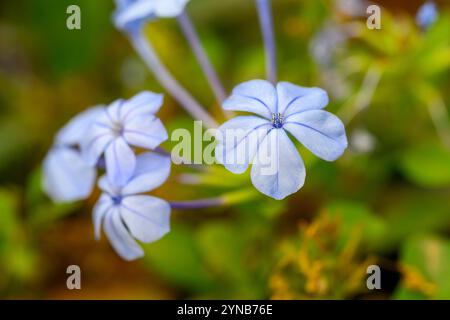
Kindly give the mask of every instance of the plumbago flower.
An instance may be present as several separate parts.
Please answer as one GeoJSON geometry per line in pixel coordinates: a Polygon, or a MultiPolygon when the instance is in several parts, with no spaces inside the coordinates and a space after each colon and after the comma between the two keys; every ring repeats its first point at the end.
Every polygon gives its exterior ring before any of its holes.
{"type": "Polygon", "coordinates": [[[347,147],[347,140],[343,123],[335,116],[328,112],[322,110],[328,103],[328,94],[320,88],[308,88],[297,86],[287,82],[279,82],[275,88],[270,82],[262,80],[253,80],[237,86],[230,97],[222,104],[225,110],[241,111],[254,113],[259,116],[239,116],[228,121],[219,128],[217,136],[216,157],[227,169],[234,173],[243,173],[252,162],[251,177],[253,185],[261,192],[275,199],[280,200],[297,191],[303,186],[306,174],[303,162],[296,148],[288,136],[288,132],[317,156],[328,161],[333,161],[340,157],[347,147]]]}
{"type": "Polygon", "coordinates": [[[437,19],[438,15],[438,10],[436,4],[432,1],[427,1],[420,7],[417,13],[416,18],[416,22],[418,26],[424,29],[426,29],[430,27],[437,19]]]}
{"type": "Polygon", "coordinates": [[[117,9],[114,15],[114,21],[117,28],[119,29],[133,32],[139,30],[144,23],[159,18],[164,18],[175,17],[181,14],[189,0],[116,0],[117,9]]]}
{"type": "Polygon", "coordinates": [[[161,106],[163,101],[163,95],[147,92],[143,92],[128,100],[118,100],[114,102],[107,108],[103,108],[101,112],[91,124],[81,145],[82,152],[85,159],[89,165],[93,165],[97,163],[101,156],[104,155],[106,167],[107,176],[111,184],[122,186],[126,184],[135,171],[136,163],[136,156],[131,146],[147,149],[154,149],[167,139],[168,135],[166,130],[161,122],[155,115],[161,106]]]}
{"type": "Polygon", "coordinates": [[[80,200],[87,198],[90,194],[93,188],[96,177],[96,171],[95,164],[88,164],[83,158],[79,147],[81,143],[83,136],[93,121],[102,111],[102,107],[94,107],[83,112],[75,117],[64,127],[59,131],[55,138],[53,146],[45,157],[43,167],[43,189],[54,202],[68,202],[80,200]]]}
{"type": "Polygon", "coordinates": [[[170,157],[154,153],[145,153],[138,156],[134,173],[122,187],[113,186],[104,175],[99,181],[99,186],[103,192],[93,211],[93,219],[96,238],[100,238],[102,224],[106,235],[116,252],[125,260],[133,260],[145,255],[135,239],[145,243],[149,243],[158,240],[170,231],[170,204],[161,199],[141,194],[159,187],[169,178],[171,161],[170,157]]]}

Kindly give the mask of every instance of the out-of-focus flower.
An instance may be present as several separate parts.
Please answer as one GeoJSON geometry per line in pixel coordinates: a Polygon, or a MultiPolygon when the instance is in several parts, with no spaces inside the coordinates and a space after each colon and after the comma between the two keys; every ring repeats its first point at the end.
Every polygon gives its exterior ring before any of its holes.
{"type": "Polygon", "coordinates": [[[78,115],[59,131],[55,138],[54,145],[45,157],[43,167],[43,187],[46,193],[56,202],[68,202],[75,201],[87,198],[90,194],[94,185],[96,176],[96,171],[95,164],[88,164],[82,157],[79,147],[83,136],[92,122],[102,111],[102,107],[94,107],[78,115]]]}
{"type": "Polygon", "coordinates": [[[364,129],[357,129],[352,132],[350,139],[350,148],[353,152],[360,153],[368,153],[373,151],[375,147],[376,143],[376,140],[374,136],[368,131],[364,129]]]}
{"type": "Polygon", "coordinates": [[[438,12],[436,4],[432,1],[427,1],[420,7],[417,13],[416,18],[416,22],[418,26],[424,29],[426,29],[432,25],[436,20],[438,16],[438,12]]]}
{"type": "Polygon", "coordinates": [[[159,18],[164,18],[175,17],[181,14],[189,0],[116,0],[117,9],[114,15],[114,21],[117,28],[129,32],[139,31],[144,23],[159,18]]]}
{"type": "Polygon", "coordinates": [[[154,149],[167,139],[168,135],[166,130],[161,122],[155,115],[161,106],[163,101],[163,95],[147,92],[143,92],[128,100],[118,100],[112,103],[109,107],[105,108],[101,112],[92,123],[87,131],[81,145],[81,149],[84,157],[89,165],[93,165],[98,162],[99,158],[104,154],[106,167],[107,176],[112,184],[120,186],[126,184],[135,171],[136,161],[136,157],[130,145],[146,149],[154,149]]]}
{"type": "Polygon", "coordinates": [[[125,260],[134,260],[145,254],[135,239],[145,243],[149,243],[158,240],[170,231],[170,206],[168,202],[158,198],[142,194],[158,187],[166,181],[170,173],[170,157],[154,153],[145,153],[138,156],[134,173],[124,186],[118,187],[111,184],[105,175],[99,179],[99,187],[104,191],[93,210],[93,219],[96,238],[100,238],[102,225],[106,235],[116,252],[125,260]]]}
{"type": "Polygon", "coordinates": [[[370,3],[364,0],[335,0],[335,7],[340,13],[353,17],[358,17],[365,16],[366,14],[366,9],[370,4],[370,3]]]}
{"type": "Polygon", "coordinates": [[[348,38],[349,38],[349,34],[346,29],[342,26],[335,23],[328,23],[315,35],[310,44],[310,52],[312,56],[316,61],[318,63],[323,66],[329,66],[332,61],[333,54],[344,47],[348,38]]]}
{"type": "Polygon", "coordinates": [[[356,228],[345,230],[341,220],[337,217],[331,217],[322,213],[309,224],[300,223],[299,234],[282,242],[278,254],[279,258],[273,269],[270,277],[269,288],[272,294],[271,299],[348,299],[359,293],[367,291],[365,284],[367,266],[376,263],[376,257],[367,257],[363,260],[358,252],[362,245],[360,229],[356,228]],[[346,232],[350,231],[345,238],[341,236],[346,232]]]}
{"type": "Polygon", "coordinates": [[[297,86],[287,82],[281,82],[275,87],[269,82],[262,80],[252,80],[236,87],[231,96],[222,104],[225,110],[241,111],[254,113],[260,116],[239,116],[228,121],[221,126],[217,135],[218,144],[216,148],[216,157],[227,169],[234,173],[243,173],[252,162],[251,176],[252,183],[259,191],[275,199],[280,200],[297,191],[303,186],[306,174],[303,162],[296,148],[288,136],[287,131],[316,155],[324,160],[333,161],[342,155],[347,146],[347,140],[343,123],[335,116],[328,112],[322,110],[328,103],[328,94],[320,88],[308,88],[297,86]]]}

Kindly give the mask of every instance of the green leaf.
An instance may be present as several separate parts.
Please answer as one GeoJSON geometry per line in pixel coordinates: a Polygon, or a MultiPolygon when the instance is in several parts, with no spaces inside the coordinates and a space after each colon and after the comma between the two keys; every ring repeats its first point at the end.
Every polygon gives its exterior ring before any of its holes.
{"type": "Polygon", "coordinates": [[[431,235],[420,235],[408,239],[403,246],[401,253],[401,264],[418,272],[423,279],[423,282],[427,282],[430,287],[428,294],[418,289],[413,288],[403,280],[394,294],[394,298],[401,299],[429,298],[434,299],[450,299],[450,279],[449,275],[450,267],[450,241],[431,235]]]}
{"type": "Polygon", "coordinates": [[[248,275],[246,274],[242,259],[243,259],[243,244],[242,237],[236,229],[225,223],[218,222],[205,224],[198,234],[199,246],[203,256],[205,257],[206,262],[217,275],[227,283],[232,282],[242,282],[246,280],[248,275]]]}
{"type": "Polygon", "coordinates": [[[107,1],[75,0],[61,0],[57,1],[49,0],[34,0],[25,2],[23,10],[26,19],[30,24],[29,28],[32,32],[33,37],[37,38],[41,44],[43,53],[52,71],[57,75],[74,72],[92,65],[95,60],[99,58],[102,51],[103,46],[108,38],[107,34],[113,30],[113,26],[110,15],[112,8],[112,4],[107,1]],[[81,30],[69,30],[66,25],[66,20],[71,16],[65,12],[70,5],[79,5],[81,12],[81,30]]]}
{"type": "Polygon", "coordinates": [[[420,186],[427,187],[444,187],[450,185],[450,151],[440,144],[436,142],[427,142],[413,147],[405,152],[401,159],[400,168],[407,178],[412,182],[420,186]]]}
{"type": "Polygon", "coordinates": [[[7,245],[12,239],[15,234],[19,224],[18,217],[18,196],[15,192],[7,190],[0,190],[0,252],[2,247],[7,245]]]}
{"type": "Polygon", "coordinates": [[[341,201],[332,203],[325,208],[324,213],[331,217],[337,217],[340,223],[341,243],[346,243],[355,231],[360,233],[364,243],[369,246],[375,246],[383,238],[387,231],[387,226],[384,220],[374,214],[363,204],[356,202],[341,201]]]}

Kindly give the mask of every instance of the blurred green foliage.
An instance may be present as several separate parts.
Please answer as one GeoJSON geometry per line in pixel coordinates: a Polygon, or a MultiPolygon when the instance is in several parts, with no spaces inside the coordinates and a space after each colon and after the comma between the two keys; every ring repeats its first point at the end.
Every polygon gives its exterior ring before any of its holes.
{"type": "MultiPolygon", "coordinates": [[[[120,33],[111,24],[112,1],[68,0],[22,0],[0,2],[0,297],[68,297],[65,288],[65,265],[80,264],[87,279],[79,298],[100,298],[108,292],[120,292],[119,297],[134,297],[139,290],[174,298],[334,298],[450,299],[450,124],[450,9],[442,5],[439,20],[425,33],[414,24],[413,7],[404,8],[410,12],[382,9],[382,30],[367,30],[364,17],[351,17],[336,9],[332,0],[316,1],[274,0],[275,21],[280,79],[301,85],[324,87],[330,94],[329,110],[338,114],[346,123],[350,146],[342,158],[333,163],[321,161],[299,145],[307,170],[306,184],[298,193],[283,201],[276,201],[259,194],[251,185],[248,173],[235,176],[220,166],[198,168],[175,166],[169,182],[156,191],[157,196],[170,200],[178,200],[220,196],[228,203],[224,207],[187,212],[173,211],[172,231],[160,241],[145,246],[146,256],[142,261],[126,265],[116,257],[105,240],[94,242],[90,212],[98,192],[83,204],[55,205],[42,193],[40,164],[57,130],[76,113],[92,105],[109,102],[119,97],[129,97],[141,90],[163,91],[120,33]],[[312,54],[311,45],[330,24],[336,30],[351,30],[338,46],[329,48],[330,60],[325,64],[312,54]],[[380,292],[365,289],[366,266],[378,263],[387,274],[380,292]],[[82,9],[82,30],[70,31],[65,27],[66,9],[69,4],[78,4],[82,9]],[[107,284],[99,285],[99,275],[105,275],[107,284]],[[122,275],[127,267],[135,278],[122,275]]],[[[264,56],[253,0],[194,0],[189,9],[206,49],[228,90],[242,81],[264,77],[264,56]]],[[[152,23],[146,30],[163,60],[179,80],[222,122],[221,113],[175,21],[165,20],[152,23]]],[[[160,115],[169,131],[182,127],[193,131],[192,121],[167,95],[160,115]]],[[[169,150],[175,143],[167,142],[163,146],[169,150]]]]}

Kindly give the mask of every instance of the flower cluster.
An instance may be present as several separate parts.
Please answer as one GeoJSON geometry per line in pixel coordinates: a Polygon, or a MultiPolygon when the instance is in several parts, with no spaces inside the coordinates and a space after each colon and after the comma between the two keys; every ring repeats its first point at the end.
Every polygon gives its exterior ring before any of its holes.
{"type": "MultiPolygon", "coordinates": [[[[241,115],[227,121],[217,129],[215,156],[229,171],[239,174],[245,172],[252,163],[251,180],[256,189],[267,196],[280,200],[298,191],[304,184],[306,174],[304,163],[288,133],[318,157],[332,162],[342,155],[347,146],[347,139],[343,123],[335,116],[323,110],[328,103],[328,95],[323,89],[302,87],[286,82],[276,83],[276,66],[275,43],[270,0],[256,0],[266,54],[267,77],[270,81],[254,80],[239,84],[228,98],[211,63],[207,58],[194,27],[185,11],[185,7],[189,0],[116,0],[117,9],[114,14],[114,22],[117,28],[124,32],[137,52],[162,85],[188,113],[208,127],[217,127],[215,119],[182,87],[161,62],[152,46],[141,30],[145,23],[160,18],[172,17],[177,19],[211,87],[227,116],[231,115],[228,111],[250,112],[257,115],[241,115]]],[[[86,199],[92,192],[99,169],[106,173],[99,179],[98,186],[103,192],[93,210],[95,234],[99,239],[102,227],[111,244],[122,258],[131,260],[143,256],[143,251],[137,241],[148,243],[159,239],[169,232],[171,207],[192,209],[224,203],[223,198],[207,199],[186,203],[166,201],[144,194],[162,185],[169,178],[171,162],[169,156],[159,150],[158,146],[169,138],[164,126],[155,115],[163,103],[163,96],[150,92],[143,92],[128,100],[116,100],[108,106],[94,107],[77,116],[57,134],[53,146],[44,160],[44,189],[54,201],[62,202],[86,199]],[[142,149],[147,150],[139,155],[136,151],[142,149]]]]}
{"type": "Polygon", "coordinates": [[[155,115],[163,103],[162,95],[147,92],[143,92],[128,100],[118,100],[105,107],[96,107],[83,112],[68,123],[57,135],[53,146],[44,160],[44,189],[55,202],[75,201],[87,198],[92,192],[98,169],[103,169],[107,172],[99,180],[99,186],[103,193],[94,209],[94,220],[96,237],[100,238],[100,231],[102,224],[109,240],[120,256],[128,261],[143,256],[143,251],[133,238],[146,243],[158,240],[169,231],[170,206],[166,201],[142,194],[158,187],[166,181],[170,173],[170,158],[157,152],[145,153],[136,156],[134,147],[151,150],[156,148],[169,137],[163,125],[155,115]]]}

